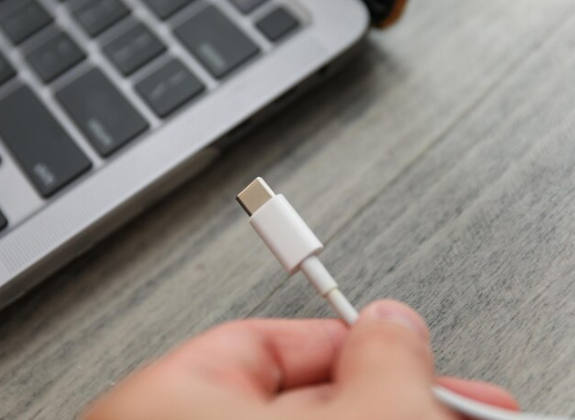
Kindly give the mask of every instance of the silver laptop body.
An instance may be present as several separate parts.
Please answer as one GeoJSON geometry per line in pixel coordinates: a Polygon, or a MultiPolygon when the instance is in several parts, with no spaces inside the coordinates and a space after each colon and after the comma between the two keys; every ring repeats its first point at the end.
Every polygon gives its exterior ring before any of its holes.
{"type": "Polygon", "coordinates": [[[235,135],[237,128],[275,107],[291,90],[319,77],[327,64],[334,63],[362,39],[370,20],[360,0],[0,0],[0,306],[4,306],[89,247],[130,217],[214,160],[221,149],[222,139],[235,135]]]}

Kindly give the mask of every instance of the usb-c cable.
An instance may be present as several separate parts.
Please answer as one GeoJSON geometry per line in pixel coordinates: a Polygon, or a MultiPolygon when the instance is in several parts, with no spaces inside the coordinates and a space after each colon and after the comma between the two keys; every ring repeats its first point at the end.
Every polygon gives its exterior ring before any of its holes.
{"type": "MultiPolygon", "coordinates": [[[[339,316],[350,326],[354,324],[360,315],[340,290],[337,283],[317,256],[324,248],[321,242],[283,195],[276,195],[262,178],[257,178],[237,196],[237,200],[250,217],[250,224],[279,261],[287,272],[292,275],[299,271],[303,273],[318,292],[330,305],[339,316]]],[[[532,414],[521,414],[493,407],[468,399],[441,387],[435,387],[433,391],[437,399],[457,412],[478,420],[568,420],[561,417],[551,417],[532,414]]]]}

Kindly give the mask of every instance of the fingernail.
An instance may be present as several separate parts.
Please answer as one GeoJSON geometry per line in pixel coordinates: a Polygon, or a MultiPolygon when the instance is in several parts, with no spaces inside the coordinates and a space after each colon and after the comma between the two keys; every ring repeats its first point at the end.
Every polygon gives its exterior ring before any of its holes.
{"type": "Polygon", "coordinates": [[[407,306],[398,302],[389,301],[375,303],[367,307],[361,315],[365,319],[375,321],[383,321],[396,324],[410,330],[426,340],[429,338],[429,333],[426,325],[422,318],[413,310],[407,306]]]}

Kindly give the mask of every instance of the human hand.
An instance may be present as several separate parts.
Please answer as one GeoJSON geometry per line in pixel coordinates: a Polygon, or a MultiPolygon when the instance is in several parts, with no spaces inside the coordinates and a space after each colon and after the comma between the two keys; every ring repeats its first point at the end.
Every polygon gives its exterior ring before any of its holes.
{"type": "Polygon", "coordinates": [[[424,322],[413,310],[397,302],[383,301],[371,305],[363,311],[358,322],[350,331],[338,320],[285,321],[281,320],[252,320],[229,323],[211,330],[192,340],[130,377],[93,405],[85,416],[85,420],[272,420],[296,419],[311,420],[387,419],[392,420],[459,420],[463,418],[440,405],[434,398],[431,389],[437,383],[465,396],[493,405],[513,410],[519,409],[515,400],[504,391],[490,385],[447,378],[438,379],[434,377],[428,330],[424,322]]]}

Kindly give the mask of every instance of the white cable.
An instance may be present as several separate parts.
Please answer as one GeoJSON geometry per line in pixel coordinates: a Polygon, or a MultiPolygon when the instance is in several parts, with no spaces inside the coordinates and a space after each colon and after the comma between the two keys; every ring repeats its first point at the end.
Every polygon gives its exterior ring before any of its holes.
{"type": "MultiPolygon", "coordinates": [[[[250,223],[289,274],[293,274],[300,270],[323,298],[327,300],[336,313],[350,326],[356,322],[360,315],[339,289],[336,282],[316,255],[323,250],[323,245],[283,195],[275,194],[262,178],[258,178],[236,197],[250,217],[250,223]]],[[[569,420],[564,417],[555,417],[513,412],[493,407],[461,396],[441,387],[434,387],[433,391],[436,398],[444,404],[457,412],[478,420],[569,420]]]]}
{"type": "Polygon", "coordinates": [[[338,285],[318,257],[311,255],[300,264],[300,268],[302,272],[323,298],[325,298],[333,309],[338,315],[343,320],[349,325],[355,324],[359,316],[358,312],[340,290],[338,285]]]}

